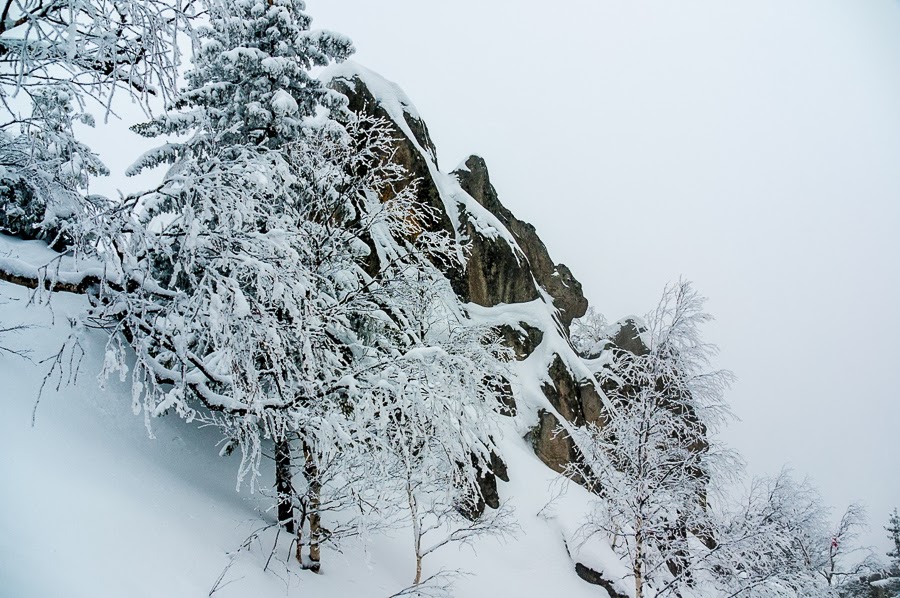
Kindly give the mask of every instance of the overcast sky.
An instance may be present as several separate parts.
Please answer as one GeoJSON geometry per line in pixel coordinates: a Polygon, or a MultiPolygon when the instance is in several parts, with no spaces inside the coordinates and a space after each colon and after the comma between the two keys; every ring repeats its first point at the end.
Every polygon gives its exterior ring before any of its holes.
{"type": "Polygon", "coordinates": [[[885,548],[882,529],[891,508],[900,503],[900,403],[897,399],[900,317],[900,4],[895,0],[591,1],[459,0],[447,3],[418,0],[307,0],[315,26],[347,33],[357,45],[357,60],[403,86],[427,121],[443,169],[450,170],[472,152],[485,157],[502,201],[520,217],[534,224],[555,259],[570,266],[594,306],[611,319],[650,310],[666,283],[685,275],[709,298],[708,309],[718,319],[707,335],[722,348],[720,363],[740,378],[729,397],[741,421],[729,427],[725,438],[745,455],[753,472],[776,472],[784,464],[812,477],[835,508],[859,499],[870,507],[871,541],[885,548]]]}

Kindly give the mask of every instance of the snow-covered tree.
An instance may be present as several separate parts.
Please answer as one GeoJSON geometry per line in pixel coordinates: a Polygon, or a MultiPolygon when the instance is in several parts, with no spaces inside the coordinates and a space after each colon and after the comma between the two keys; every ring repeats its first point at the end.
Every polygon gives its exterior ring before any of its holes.
{"type": "Polygon", "coordinates": [[[107,106],[118,89],[122,90],[141,100],[157,94],[166,100],[175,90],[180,53],[176,37],[187,28],[186,3],[157,0],[103,2],[99,0],[6,0],[0,14],[0,94],[6,107],[10,109],[11,98],[20,93],[30,96],[32,91],[50,84],[63,86],[80,96],[92,97],[107,106]]]}
{"type": "Polygon", "coordinates": [[[89,177],[107,173],[105,167],[79,139],[73,125],[94,125],[87,108],[91,103],[108,114],[113,111],[113,98],[120,89],[146,107],[151,97],[169,98],[175,90],[180,59],[178,36],[190,30],[188,19],[180,3],[158,0],[104,2],[99,0],[7,0],[0,14],[0,111],[5,117],[0,125],[0,226],[4,233],[45,240],[61,249],[82,237],[97,209],[106,206],[103,199],[87,195],[89,177]]]}
{"type": "Polygon", "coordinates": [[[900,569],[900,516],[896,507],[890,516],[888,525],[884,528],[888,532],[888,536],[892,546],[887,555],[891,560],[892,565],[900,569]]]}
{"type": "Polygon", "coordinates": [[[637,598],[643,596],[648,585],[675,591],[690,579],[691,537],[698,536],[708,541],[707,482],[725,455],[711,446],[710,433],[727,413],[721,398],[732,377],[729,372],[708,370],[715,347],[700,340],[700,327],[711,318],[702,309],[704,300],[685,281],[667,288],[656,310],[647,316],[647,351],[639,355],[625,350],[614,350],[603,388],[614,406],[605,423],[576,430],[574,436],[584,459],[570,467],[569,474],[578,474],[600,496],[592,516],[582,529],[584,535],[607,534],[613,545],[629,561],[637,598]]]}
{"type": "Polygon", "coordinates": [[[744,500],[730,508],[718,508],[716,513],[715,546],[700,558],[695,568],[711,576],[722,596],[762,597],[827,596],[832,592],[823,574],[831,539],[828,535],[827,512],[816,489],[807,481],[798,482],[785,470],[775,477],[754,479],[744,500]]]}
{"type": "MultiPolygon", "coordinates": [[[[295,443],[302,452],[303,471],[295,485],[298,532],[298,557],[307,568],[319,570],[320,545],[338,540],[330,523],[324,526],[323,519],[337,504],[351,507],[342,513],[342,520],[358,506],[370,509],[373,513],[356,513],[364,528],[395,525],[398,520],[410,523],[415,537],[416,585],[421,582],[422,560],[432,552],[449,543],[471,542],[479,535],[508,533],[507,509],[474,518],[475,506],[481,499],[478,477],[490,468],[496,412],[501,406],[489,374],[501,372],[509,353],[493,330],[468,321],[447,281],[434,266],[422,261],[413,269],[403,270],[380,295],[387,303],[391,318],[387,327],[377,332],[369,324],[363,335],[375,334],[382,352],[363,360],[345,391],[347,400],[358,410],[353,429],[354,439],[341,445],[339,452],[327,458],[306,440],[295,443]],[[308,557],[300,553],[308,546],[308,557]]],[[[443,574],[429,581],[445,580],[443,574]]]]}
{"type": "Polygon", "coordinates": [[[91,176],[108,174],[107,169],[90,149],[78,140],[73,127],[74,122],[93,125],[90,115],[73,111],[74,99],[66,86],[46,86],[32,89],[32,118],[22,124],[19,136],[11,137],[4,131],[0,133],[0,200],[4,208],[0,216],[0,232],[31,239],[45,239],[53,248],[61,249],[74,243],[91,227],[93,216],[108,205],[106,199],[86,194],[91,176]]]}
{"type": "Polygon", "coordinates": [[[590,357],[597,355],[605,348],[609,341],[609,327],[605,316],[590,305],[584,316],[573,321],[571,328],[570,339],[574,347],[581,355],[590,357]]]}
{"type": "MultiPolygon", "coordinates": [[[[471,322],[459,309],[448,281],[435,271],[429,280],[427,271],[417,271],[404,294],[406,309],[404,315],[412,337],[401,358],[380,373],[385,409],[380,415],[377,434],[383,447],[383,475],[396,484],[412,529],[415,564],[414,587],[423,583],[423,561],[430,554],[449,544],[467,544],[487,535],[507,535],[513,532],[507,506],[481,513],[478,505],[484,506],[478,478],[490,469],[492,456],[496,450],[493,439],[497,432],[496,415],[501,406],[491,375],[503,374],[503,363],[512,357],[495,330],[471,322]]],[[[438,579],[448,572],[438,572],[438,579]]]]}
{"type": "Polygon", "coordinates": [[[868,588],[876,589],[870,595],[876,595],[880,598],[883,596],[887,598],[900,598],[900,515],[895,507],[889,518],[889,524],[884,528],[887,532],[891,547],[887,553],[890,562],[881,572],[866,579],[868,588]]]}
{"type": "Polygon", "coordinates": [[[857,577],[869,568],[866,556],[868,549],[859,545],[860,534],[867,526],[866,508],[854,502],[847,507],[836,526],[826,532],[826,538],[818,540],[810,550],[812,554],[810,560],[817,564],[817,568],[829,587],[838,587],[843,585],[846,581],[857,577]]]}
{"type": "MultiPolygon", "coordinates": [[[[301,140],[304,121],[314,118],[320,100],[329,94],[306,73],[311,66],[346,56],[350,43],[338,36],[310,34],[302,3],[251,1],[210,4],[210,26],[199,32],[201,47],[176,106],[181,109],[134,128],[144,135],[191,134],[187,141],[165,144],[137,161],[131,173],[162,163],[173,164],[160,187],[150,192],[128,198],[120,226],[104,238],[112,269],[122,282],[108,287],[99,317],[113,319],[138,353],[133,375],[137,395],[149,413],[174,409],[189,415],[192,398],[214,411],[256,419],[307,396],[306,377],[299,356],[304,351],[315,353],[317,342],[332,343],[327,320],[317,319],[328,300],[339,301],[340,292],[334,272],[316,272],[315,256],[317,239],[329,223],[316,221],[321,209],[339,209],[341,193],[360,193],[361,181],[353,181],[351,190],[339,190],[346,164],[334,164],[315,181],[302,180],[295,172],[308,160],[319,160],[331,146],[350,143],[346,129],[326,119],[301,140]],[[172,382],[172,389],[163,391],[158,381],[172,382]],[[275,142],[290,136],[291,148],[275,142]]],[[[335,271],[356,268],[354,253],[363,249],[347,237],[344,263],[329,265],[335,271]]]]}
{"type": "Polygon", "coordinates": [[[733,502],[723,495],[708,514],[713,542],[704,550],[697,551],[693,560],[693,567],[698,576],[713,585],[720,596],[781,597],[857,596],[858,581],[877,568],[856,541],[865,523],[865,511],[857,505],[849,505],[834,528],[829,523],[829,514],[818,491],[808,480],[797,481],[784,469],[778,476],[753,479],[743,499],[733,502]]]}

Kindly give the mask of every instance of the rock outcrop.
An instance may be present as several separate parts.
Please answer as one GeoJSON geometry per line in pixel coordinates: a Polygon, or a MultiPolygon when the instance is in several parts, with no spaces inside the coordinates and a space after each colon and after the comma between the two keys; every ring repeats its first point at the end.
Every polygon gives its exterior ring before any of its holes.
{"type": "Polygon", "coordinates": [[[553,299],[553,304],[559,311],[560,320],[567,329],[573,319],[583,316],[589,304],[583,294],[581,285],[564,264],[554,264],[545,245],[538,236],[533,226],[516,218],[511,211],[501,204],[497,193],[491,182],[486,164],[482,158],[474,155],[465,160],[464,167],[452,173],[459,181],[462,188],[481,205],[500,220],[516,240],[527,261],[523,263],[497,246],[476,235],[473,239],[473,254],[467,272],[470,283],[471,300],[486,306],[508,303],[526,302],[539,298],[535,285],[540,285],[553,299]]]}
{"type": "Polygon", "coordinates": [[[618,591],[613,583],[604,577],[602,573],[595,570],[581,563],[576,563],[575,568],[576,574],[582,579],[588,583],[602,587],[608,594],[612,598],[628,598],[628,596],[618,591]]]}
{"type": "MultiPolygon", "coordinates": [[[[519,219],[501,203],[483,158],[471,156],[453,173],[443,173],[438,166],[436,150],[425,123],[399,88],[360,66],[345,63],[326,76],[330,86],[347,96],[350,110],[385,119],[394,127],[396,138],[394,159],[404,166],[417,185],[418,201],[435,215],[423,226],[452,236],[460,258],[458,265],[442,269],[465,310],[482,322],[493,325],[514,353],[508,378],[497,375],[494,380],[502,403],[501,413],[509,417],[521,435],[530,440],[536,456],[551,469],[561,473],[581,458],[579,449],[570,433],[573,428],[590,424],[604,426],[616,382],[606,368],[624,353],[639,356],[648,353],[644,327],[635,319],[622,320],[615,328],[605,328],[609,338],[598,339],[590,350],[593,354],[578,354],[569,335],[572,321],[585,315],[588,305],[579,282],[564,264],[555,264],[533,226],[519,219]]],[[[487,508],[500,507],[498,480],[508,480],[502,455],[494,455],[479,480],[480,493],[469,516],[475,518],[487,508]]],[[[575,559],[575,573],[587,582],[603,587],[612,596],[622,596],[604,575],[575,559]]],[[[702,538],[702,530],[692,530],[702,538]]]]}
{"type": "MultiPolygon", "coordinates": [[[[580,284],[564,264],[555,264],[533,226],[519,219],[501,203],[483,158],[471,155],[461,167],[449,174],[439,171],[436,151],[425,123],[399,88],[360,66],[346,63],[325,76],[331,87],[347,96],[351,111],[384,118],[394,126],[397,140],[395,158],[417,183],[418,201],[435,211],[435,218],[426,225],[432,230],[446,232],[456,238],[464,256],[464,265],[444,270],[451,285],[463,304],[488,308],[487,319],[496,318],[498,331],[514,351],[520,371],[541,369],[540,381],[527,390],[522,390],[524,375],[521,380],[496,382],[504,389],[504,412],[523,421],[539,459],[558,472],[577,458],[577,449],[564,427],[603,420],[603,400],[600,386],[572,348],[567,335],[573,319],[584,315],[588,305],[580,284]]],[[[497,502],[497,479],[505,468],[499,457],[482,477],[482,504],[493,507],[497,502]]]]}

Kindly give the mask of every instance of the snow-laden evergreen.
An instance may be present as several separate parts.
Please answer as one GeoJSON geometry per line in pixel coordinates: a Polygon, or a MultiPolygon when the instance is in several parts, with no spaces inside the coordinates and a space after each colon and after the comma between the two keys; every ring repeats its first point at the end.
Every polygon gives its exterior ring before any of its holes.
{"type": "Polygon", "coordinates": [[[137,170],[163,162],[174,162],[184,155],[201,160],[206,155],[216,155],[224,149],[251,144],[278,151],[285,143],[302,139],[307,119],[324,106],[333,111],[340,109],[344,100],[311,75],[309,70],[343,60],[353,52],[352,43],[340,34],[310,30],[311,21],[301,0],[241,0],[236,2],[214,1],[209,3],[209,25],[197,29],[199,47],[192,67],[186,75],[187,85],[172,104],[176,110],[134,128],[137,132],[149,136],[191,134],[188,142],[168,144],[147,155],[132,168],[137,170]]]}

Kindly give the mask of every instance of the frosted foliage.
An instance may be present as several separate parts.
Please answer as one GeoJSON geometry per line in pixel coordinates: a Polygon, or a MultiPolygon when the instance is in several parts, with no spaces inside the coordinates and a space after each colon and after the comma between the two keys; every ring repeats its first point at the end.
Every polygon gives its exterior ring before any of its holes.
{"type": "MultiPolygon", "coordinates": [[[[387,122],[336,111],[341,123],[318,112],[322,105],[342,107],[307,70],[349,53],[349,42],[333,34],[311,33],[301,3],[249,1],[213,6],[210,27],[200,33],[201,49],[175,112],[135,128],[145,135],[191,133],[187,142],[165,144],[138,160],[133,172],[161,163],[173,164],[161,188],[128,199],[135,215],[104,236],[111,268],[126,284],[109,285],[94,318],[128,338],[138,357],[132,375],[146,417],[174,410],[185,418],[210,418],[240,445],[245,459],[240,475],[256,472],[262,438],[298,438],[322,463],[357,442],[372,443],[374,422],[385,415],[385,405],[409,405],[422,385],[420,360],[405,354],[421,345],[413,331],[408,331],[410,287],[421,280],[434,285],[440,278],[431,262],[451,254],[448,237],[427,232],[433,212],[415,202],[415,186],[394,158],[395,145],[387,122]]],[[[438,376],[441,364],[448,368],[442,387],[468,384],[450,369],[454,361],[437,360],[428,376],[438,376]]],[[[459,418],[469,413],[454,402],[469,396],[460,390],[448,404],[459,418]]],[[[457,426],[466,443],[479,435],[457,426]]]]}
{"type": "Polygon", "coordinates": [[[85,195],[90,177],[107,173],[106,168],[85,145],[77,140],[72,128],[74,122],[93,123],[88,115],[75,112],[71,92],[64,86],[33,88],[33,118],[23,124],[21,134],[15,137],[0,133],[0,198],[4,206],[0,219],[0,231],[27,238],[45,239],[55,247],[68,245],[81,236],[90,223],[91,216],[107,204],[102,198],[85,195]]]}
{"type": "Polygon", "coordinates": [[[588,356],[598,354],[605,346],[609,338],[609,328],[605,316],[590,306],[585,315],[572,322],[570,338],[573,346],[580,354],[588,356]]]}
{"type": "Polygon", "coordinates": [[[146,105],[151,97],[170,98],[174,90],[180,58],[176,39],[180,32],[189,30],[187,18],[177,3],[149,0],[139,1],[69,0],[63,1],[9,0],[0,15],[0,111],[5,115],[0,126],[0,201],[3,205],[0,227],[5,232],[28,238],[44,239],[60,248],[85,236],[85,231],[102,200],[86,194],[89,177],[107,173],[97,158],[73,133],[73,123],[94,124],[87,110],[89,103],[106,112],[112,109],[113,96],[120,90],[146,105]]]}
{"type": "Polygon", "coordinates": [[[774,478],[754,479],[743,501],[734,502],[725,493],[709,493],[734,478],[739,468],[733,455],[716,443],[714,432],[729,415],[722,398],[733,377],[729,372],[709,369],[716,348],[700,340],[700,327],[711,318],[703,310],[704,301],[686,281],[668,287],[656,309],[646,317],[646,354],[637,355],[613,346],[601,374],[605,391],[615,407],[602,423],[573,431],[584,460],[570,467],[569,474],[579,475],[599,497],[581,533],[587,538],[601,533],[627,562],[636,596],[705,595],[735,597],[840,596],[871,567],[856,543],[866,515],[860,506],[850,504],[835,527],[829,527],[828,514],[817,491],[807,482],[796,482],[786,471],[774,478]]]}
{"type": "MultiPolygon", "coordinates": [[[[346,98],[326,88],[309,70],[343,59],[353,50],[347,38],[313,30],[300,0],[229,0],[206,2],[202,28],[194,32],[196,54],[183,91],[175,93],[176,37],[189,23],[177,6],[82,3],[28,7],[18,47],[4,36],[0,54],[19,67],[18,79],[0,79],[4,101],[13,89],[27,97],[29,114],[0,135],[0,192],[5,193],[3,231],[44,238],[60,247],[82,240],[99,265],[77,290],[87,293],[91,305],[54,361],[54,371],[65,369],[63,355],[76,353],[85,327],[108,332],[101,376],[130,382],[132,407],[153,434],[152,418],[174,413],[189,422],[213,425],[228,438],[222,451],[240,448],[239,482],[257,479],[264,448],[276,444],[279,524],[297,529],[297,559],[318,568],[320,544],[336,538],[320,526],[321,516],[336,504],[375,512],[406,504],[412,522],[446,533],[416,559],[449,542],[460,542],[486,532],[495,520],[462,523],[460,513],[480,500],[477,477],[487,470],[494,451],[496,383],[508,354],[492,330],[472,322],[440,270],[462,254],[454,239],[434,226],[438,213],[417,202],[416,181],[397,163],[396,123],[349,113],[346,98]],[[159,146],[139,158],[127,175],[165,164],[169,167],[157,187],[113,203],[88,195],[90,178],[107,170],[73,132],[73,123],[93,124],[85,109],[91,97],[110,107],[114,92],[123,88],[143,103],[154,93],[168,101],[167,112],[132,128],[144,136],[161,138],[159,146]],[[384,484],[374,493],[361,483],[384,484]],[[34,22],[50,14],[46,28],[34,22]],[[302,467],[290,459],[302,453],[302,467]],[[46,86],[32,85],[43,74],[46,86]]],[[[347,534],[360,533],[352,515],[336,528],[347,534]]]]}
{"type": "MultiPolygon", "coordinates": [[[[390,296],[390,280],[417,258],[399,249],[375,280],[362,267],[370,251],[362,235],[395,238],[409,232],[410,221],[397,215],[412,209],[412,188],[400,188],[399,172],[389,164],[390,146],[383,124],[353,120],[349,132],[336,124],[311,129],[305,139],[276,152],[257,147],[234,146],[206,154],[202,161],[184,160],[174,166],[162,188],[141,197],[137,217],[108,241],[121,257],[111,264],[133,288],[107,287],[108,297],[94,315],[129,338],[138,358],[131,376],[142,389],[145,413],[156,415],[171,409],[193,418],[198,404],[241,443],[250,459],[259,458],[258,433],[279,436],[295,428],[329,446],[358,433],[353,420],[363,412],[353,407],[361,374],[380,364],[394,325],[382,300],[390,296]],[[395,183],[399,192],[382,204],[378,195],[395,183]],[[362,139],[368,151],[354,151],[353,133],[362,139]]],[[[254,460],[245,463],[245,471],[255,470],[254,460]]]]}
{"type": "Polygon", "coordinates": [[[381,372],[384,404],[391,408],[380,411],[377,426],[384,449],[379,456],[377,477],[401,496],[413,532],[415,565],[414,586],[424,589],[434,580],[423,579],[423,561],[430,554],[449,544],[468,543],[483,535],[508,535],[514,531],[505,506],[474,518],[481,495],[477,479],[490,469],[491,455],[496,451],[493,436],[499,433],[495,411],[500,406],[490,377],[506,372],[503,363],[511,359],[510,350],[502,344],[496,331],[461,319],[445,302],[454,296],[445,279],[429,282],[418,275],[406,293],[407,325],[416,337],[400,360],[381,372]]]}
{"type": "Polygon", "coordinates": [[[895,507],[889,519],[889,525],[885,528],[892,545],[891,550],[887,553],[888,557],[892,559],[892,565],[895,567],[900,568],[900,515],[895,507]]]}
{"type": "Polygon", "coordinates": [[[570,467],[570,473],[580,475],[602,498],[581,531],[587,536],[604,533],[630,564],[638,597],[647,584],[674,592],[686,581],[690,555],[689,534],[707,536],[706,501],[708,479],[721,465],[719,451],[710,445],[709,432],[726,413],[721,401],[731,376],[727,371],[708,371],[709,359],[715,348],[700,341],[699,328],[710,317],[702,311],[703,299],[685,282],[667,289],[657,309],[648,316],[649,351],[642,356],[613,348],[613,361],[604,375],[606,393],[615,408],[602,425],[592,425],[573,433],[585,460],[570,467]]]}
{"type": "Polygon", "coordinates": [[[755,597],[802,596],[806,597],[839,596],[838,592],[826,575],[829,564],[829,551],[837,546],[851,546],[853,538],[845,532],[829,530],[826,513],[817,490],[806,481],[797,482],[786,471],[775,477],[754,480],[744,501],[717,515],[717,547],[700,561],[697,568],[707,573],[723,595],[755,597]]]}
{"type": "Polygon", "coordinates": [[[48,83],[64,85],[77,95],[92,97],[107,105],[118,88],[142,100],[157,94],[167,99],[174,91],[180,54],[175,38],[188,27],[182,3],[157,0],[118,0],[114,2],[102,0],[10,0],[5,3],[0,19],[0,94],[5,102],[17,92],[28,96],[48,83]]]}

